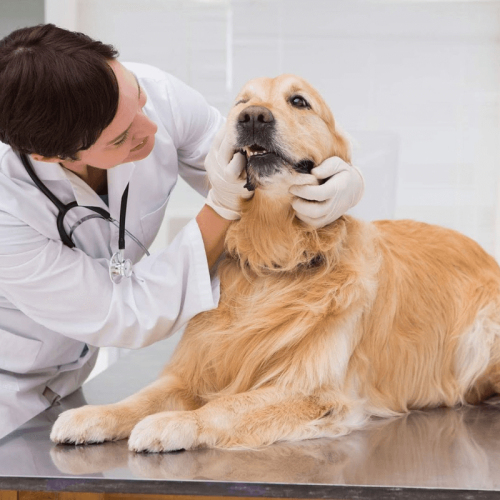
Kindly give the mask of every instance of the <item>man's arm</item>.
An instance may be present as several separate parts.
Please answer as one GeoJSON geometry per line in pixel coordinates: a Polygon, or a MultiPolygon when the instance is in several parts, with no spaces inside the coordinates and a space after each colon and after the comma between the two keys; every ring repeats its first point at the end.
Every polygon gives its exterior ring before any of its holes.
{"type": "MultiPolygon", "coordinates": [[[[56,239],[50,239],[14,216],[2,211],[0,206],[0,293],[16,308],[40,325],[64,336],[96,346],[112,346],[134,349],[146,346],[173,334],[197,314],[217,307],[218,295],[211,284],[207,262],[207,252],[212,263],[220,251],[224,232],[220,230],[220,221],[212,222],[210,216],[202,218],[201,225],[207,227],[207,244],[196,220],[191,220],[167,247],[134,264],[132,277],[122,280],[118,286],[109,279],[109,260],[105,258],[92,258],[80,249],[70,249],[56,239]]],[[[49,211],[42,206],[40,210],[41,215],[49,211]]]]}
{"type": "Polygon", "coordinates": [[[209,205],[204,205],[204,206],[196,217],[196,220],[200,229],[207,256],[208,266],[210,270],[224,250],[224,241],[227,230],[233,221],[225,219],[218,214],[209,205]]]}

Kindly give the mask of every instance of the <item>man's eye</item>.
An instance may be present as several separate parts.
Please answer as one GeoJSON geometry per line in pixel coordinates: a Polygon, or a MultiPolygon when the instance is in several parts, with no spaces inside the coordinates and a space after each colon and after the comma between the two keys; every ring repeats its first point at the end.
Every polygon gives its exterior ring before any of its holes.
{"type": "Polygon", "coordinates": [[[125,143],[128,138],[128,130],[123,137],[118,142],[114,143],[114,146],[119,146],[125,143]]]}
{"type": "Polygon", "coordinates": [[[292,106],[299,108],[305,108],[310,109],[310,105],[309,104],[302,96],[296,95],[292,96],[289,100],[292,106]]]}

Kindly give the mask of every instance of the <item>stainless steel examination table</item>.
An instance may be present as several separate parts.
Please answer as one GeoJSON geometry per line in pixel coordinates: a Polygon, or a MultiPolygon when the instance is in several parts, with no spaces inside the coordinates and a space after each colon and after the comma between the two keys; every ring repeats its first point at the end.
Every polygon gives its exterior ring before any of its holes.
{"type": "Polygon", "coordinates": [[[297,443],[280,443],[259,451],[198,450],[161,454],[135,454],[128,451],[126,441],[85,446],[53,445],[49,439],[50,428],[61,411],[84,404],[102,404],[115,402],[135,392],[154,380],[172,352],[179,338],[179,333],[171,338],[139,351],[133,352],[87,383],[81,389],[30,421],[17,431],[0,441],[0,500],[31,498],[82,499],[152,498],[233,497],[363,499],[481,499],[500,498],[500,397],[480,406],[415,412],[401,418],[376,421],[370,429],[355,432],[342,438],[310,440],[297,443]]]}

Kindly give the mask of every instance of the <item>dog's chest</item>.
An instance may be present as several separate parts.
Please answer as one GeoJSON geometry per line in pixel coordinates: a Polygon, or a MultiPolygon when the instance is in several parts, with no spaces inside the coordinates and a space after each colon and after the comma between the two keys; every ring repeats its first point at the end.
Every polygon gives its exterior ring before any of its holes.
{"type": "Polygon", "coordinates": [[[228,349],[238,352],[246,350],[237,344],[240,342],[245,345],[262,343],[270,346],[274,343],[282,345],[286,344],[286,339],[297,341],[298,337],[304,336],[331,311],[336,292],[331,283],[327,283],[323,280],[319,281],[309,273],[275,273],[268,276],[256,277],[249,280],[240,274],[221,281],[221,297],[218,309],[213,312],[217,317],[215,324],[220,325],[224,324],[230,331],[228,349]]]}

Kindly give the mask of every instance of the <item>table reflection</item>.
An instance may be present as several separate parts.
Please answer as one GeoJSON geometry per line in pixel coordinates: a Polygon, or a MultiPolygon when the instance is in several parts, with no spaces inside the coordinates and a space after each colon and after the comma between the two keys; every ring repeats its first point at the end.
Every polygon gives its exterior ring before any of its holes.
{"type": "Polygon", "coordinates": [[[57,469],[66,474],[80,475],[100,473],[106,476],[113,470],[126,468],[135,477],[153,479],[186,480],[208,480],[332,484],[473,488],[488,489],[500,487],[500,478],[496,473],[500,466],[500,448],[497,443],[500,432],[500,405],[498,400],[493,400],[478,407],[442,408],[426,411],[416,411],[398,418],[374,420],[364,429],[337,439],[320,439],[297,442],[282,442],[260,450],[229,450],[207,449],[160,454],[139,454],[128,451],[126,441],[84,446],[56,445],[49,452],[57,469]]]}

